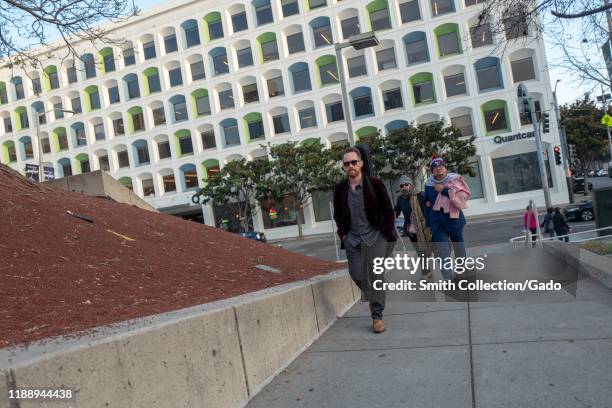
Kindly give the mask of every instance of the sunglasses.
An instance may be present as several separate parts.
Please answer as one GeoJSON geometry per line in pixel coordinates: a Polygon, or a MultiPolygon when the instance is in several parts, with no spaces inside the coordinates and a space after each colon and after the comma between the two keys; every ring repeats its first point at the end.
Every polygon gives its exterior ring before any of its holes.
{"type": "Polygon", "coordinates": [[[405,184],[400,184],[399,187],[400,188],[408,187],[412,185],[409,183],[405,184]]]}
{"type": "Polygon", "coordinates": [[[343,165],[344,167],[355,166],[361,161],[359,160],[350,160],[352,161],[347,161],[343,162],[343,165]]]}

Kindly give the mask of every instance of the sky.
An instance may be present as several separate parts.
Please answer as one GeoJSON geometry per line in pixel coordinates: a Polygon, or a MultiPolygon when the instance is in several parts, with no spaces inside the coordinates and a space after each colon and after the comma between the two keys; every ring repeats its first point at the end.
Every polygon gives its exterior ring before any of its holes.
{"type": "MultiPolygon", "coordinates": [[[[551,86],[554,88],[557,79],[561,80],[557,86],[557,97],[559,105],[569,103],[584,95],[585,92],[590,91],[592,87],[584,86],[579,83],[571,74],[569,74],[562,69],[554,66],[548,68],[551,81],[551,86]]],[[[135,0],[135,3],[141,10],[146,11],[147,9],[164,3],[164,0],[135,0]]],[[[561,58],[561,53],[546,42],[547,60],[550,63],[561,58]]],[[[600,55],[594,55],[593,58],[604,58],[600,55]]]]}

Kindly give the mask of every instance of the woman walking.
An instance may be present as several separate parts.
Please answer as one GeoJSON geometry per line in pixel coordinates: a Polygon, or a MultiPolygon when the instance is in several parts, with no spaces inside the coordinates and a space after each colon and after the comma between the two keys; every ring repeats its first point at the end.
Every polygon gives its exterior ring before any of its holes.
{"type": "Polygon", "coordinates": [[[529,205],[524,214],[524,221],[523,226],[525,230],[529,230],[531,233],[530,238],[531,236],[532,246],[534,248],[537,240],[537,221],[535,211],[529,205]]]}

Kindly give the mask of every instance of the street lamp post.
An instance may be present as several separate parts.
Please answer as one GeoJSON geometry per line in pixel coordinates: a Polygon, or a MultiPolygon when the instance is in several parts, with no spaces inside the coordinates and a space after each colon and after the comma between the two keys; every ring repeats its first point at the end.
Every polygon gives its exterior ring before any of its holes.
{"type": "Polygon", "coordinates": [[[555,113],[560,140],[562,149],[563,159],[564,171],[566,175],[566,182],[568,190],[570,204],[574,202],[573,186],[572,185],[571,174],[569,166],[569,155],[565,130],[565,126],[562,126],[561,121],[557,99],[556,89],[558,84],[562,79],[557,79],[553,92],[553,106],[555,113]]]}
{"type": "Polygon", "coordinates": [[[339,80],[341,87],[343,110],[348,133],[348,138],[350,146],[355,146],[355,139],[353,131],[347,91],[346,87],[344,69],[341,50],[348,47],[352,47],[357,50],[372,47],[378,45],[379,41],[376,37],[374,32],[368,32],[352,36],[344,42],[335,44],[335,50],[339,76],[339,80]]]}
{"type": "Polygon", "coordinates": [[[548,184],[548,179],[543,156],[542,147],[542,142],[535,110],[533,98],[529,95],[528,91],[524,84],[519,83],[517,92],[522,113],[530,114],[531,121],[533,125],[533,128],[536,145],[536,149],[542,187],[543,189],[546,209],[551,208],[551,202],[548,184]]]}
{"type": "Polygon", "coordinates": [[[60,111],[66,113],[70,113],[74,114],[75,112],[70,110],[58,109],[52,109],[42,112],[36,112],[35,116],[37,145],[39,166],[39,182],[41,183],[45,181],[44,170],[43,152],[41,136],[40,135],[40,118],[47,113],[60,111]]]}

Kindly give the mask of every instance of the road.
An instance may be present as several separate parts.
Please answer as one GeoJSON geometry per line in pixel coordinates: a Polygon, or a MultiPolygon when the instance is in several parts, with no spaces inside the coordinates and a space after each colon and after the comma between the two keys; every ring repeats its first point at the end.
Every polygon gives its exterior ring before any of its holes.
{"type": "MultiPolygon", "coordinates": [[[[467,247],[472,248],[500,243],[507,243],[512,238],[523,234],[522,223],[522,213],[499,215],[494,217],[480,218],[468,221],[464,231],[464,235],[467,247]]],[[[272,245],[279,245],[288,250],[321,259],[334,261],[337,260],[333,235],[329,234],[306,237],[302,239],[293,239],[273,242],[272,245]]],[[[595,222],[574,222],[569,224],[572,228],[572,232],[577,232],[589,230],[595,228],[595,222]]],[[[344,250],[338,250],[339,259],[345,259],[344,250]]],[[[406,245],[410,247],[410,243],[408,239],[404,237],[406,245]]],[[[339,245],[338,240],[335,244],[339,245]]]]}

